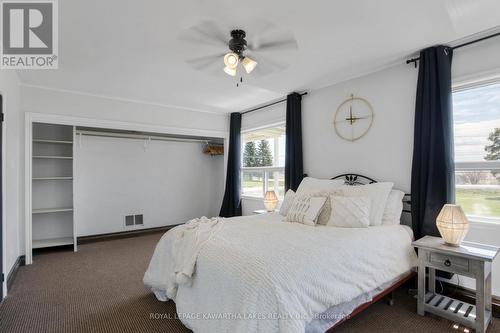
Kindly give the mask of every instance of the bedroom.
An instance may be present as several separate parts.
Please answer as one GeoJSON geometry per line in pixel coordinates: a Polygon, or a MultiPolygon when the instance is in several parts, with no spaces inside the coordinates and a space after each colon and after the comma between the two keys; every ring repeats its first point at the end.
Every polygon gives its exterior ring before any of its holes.
{"type": "Polygon", "coordinates": [[[236,3],[227,0],[141,3],[129,1],[42,1],[38,8],[21,1],[2,1],[2,54],[0,88],[2,111],[2,184],[1,263],[3,278],[0,332],[327,332],[401,332],[500,331],[500,261],[496,255],[500,242],[499,163],[500,92],[500,6],[496,0],[412,1],[271,2],[236,3]],[[442,245],[463,240],[461,246],[442,245]],[[40,61],[28,66],[32,55],[40,61]]]}

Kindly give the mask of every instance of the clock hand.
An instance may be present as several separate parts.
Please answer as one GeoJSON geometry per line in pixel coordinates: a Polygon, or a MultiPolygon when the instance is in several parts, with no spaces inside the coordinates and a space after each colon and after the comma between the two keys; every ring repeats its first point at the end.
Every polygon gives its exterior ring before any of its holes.
{"type": "Polygon", "coordinates": [[[346,121],[350,121],[352,125],[356,120],[366,119],[370,117],[367,116],[364,116],[362,117],[355,117],[345,118],[346,121]]]}

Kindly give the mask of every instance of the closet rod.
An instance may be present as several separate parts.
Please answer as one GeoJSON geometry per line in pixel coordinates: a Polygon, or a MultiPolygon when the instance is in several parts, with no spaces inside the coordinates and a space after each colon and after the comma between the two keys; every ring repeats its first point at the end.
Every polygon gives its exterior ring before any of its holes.
{"type": "Polygon", "coordinates": [[[147,140],[165,141],[182,142],[194,142],[207,143],[211,140],[207,139],[191,139],[187,138],[165,137],[152,135],[134,134],[117,133],[105,132],[89,131],[81,130],[77,130],[76,133],[78,135],[90,136],[103,137],[122,138],[126,139],[147,140]]]}
{"type": "MultiPolygon", "coordinates": [[[[264,105],[245,111],[241,112],[240,111],[241,115],[249,113],[265,108],[281,103],[286,102],[287,99],[285,98],[280,100],[278,100],[264,105]]],[[[299,94],[302,96],[309,94],[306,92],[304,92],[299,94]]]]}

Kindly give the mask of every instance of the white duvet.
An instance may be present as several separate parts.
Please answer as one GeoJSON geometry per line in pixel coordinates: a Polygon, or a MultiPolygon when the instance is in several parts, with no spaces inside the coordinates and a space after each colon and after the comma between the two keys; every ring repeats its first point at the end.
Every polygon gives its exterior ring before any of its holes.
{"type": "Polygon", "coordinates": [[[165,234],[159,242],[144,277],[144,283],[152,289],[160,300],[172,299],[176,302],[177,312],[181,321],[195,332],[211,333],[230,332],[264,332],[303,333],[307,323],[333,306],[347,302],[384,284],[409,271],[416,264],[416,256],[411,244],[411,238],[405,227],[397,225],[362,228],[340,228],[321,226],[312,227],[300,224],[283,222],[278,214],[265,214],[225,219],[199,250],[191,283],[179,285],[176,294],[172,288],[175,283],[173,245],[182,227],[174,228],[165,234]]]}

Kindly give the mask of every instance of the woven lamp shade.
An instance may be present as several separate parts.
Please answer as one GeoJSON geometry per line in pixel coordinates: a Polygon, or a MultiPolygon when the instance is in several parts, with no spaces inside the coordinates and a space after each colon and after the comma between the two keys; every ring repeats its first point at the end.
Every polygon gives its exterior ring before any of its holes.
{"type": "Polygon", "coordinates": [[[469,227],[469,223],[461,207],[457,205],[449,204],[444,205],[436,219],[436,224],[439,231],[446,244],[452,246],[459,246],[465,237],[468,231],[469,227]]]}
{"type": "Polygon", "coordinates": [[[270,212],[274,211],[275,210],[278,203],[278,199],[274,191],[268,191],[265,193],[264,200],[264,205],[267,211],[270,212]]]}

